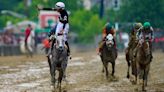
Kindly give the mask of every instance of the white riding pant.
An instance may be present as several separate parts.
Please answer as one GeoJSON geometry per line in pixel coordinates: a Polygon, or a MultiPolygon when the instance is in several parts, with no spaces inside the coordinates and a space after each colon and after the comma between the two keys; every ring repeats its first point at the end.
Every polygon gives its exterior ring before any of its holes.
{"type": "MultiPolygon", "coordinates": [[[[64,40],[67,41],[67,38],[69,30],[69,24],[67,24],[69,23],[65,24],[64,33],[64,40]]],[[[60,22],[57,24],[56,33],[56,35],[62,31],[63,30],[63,26],[64,24],[60,22]]]]}

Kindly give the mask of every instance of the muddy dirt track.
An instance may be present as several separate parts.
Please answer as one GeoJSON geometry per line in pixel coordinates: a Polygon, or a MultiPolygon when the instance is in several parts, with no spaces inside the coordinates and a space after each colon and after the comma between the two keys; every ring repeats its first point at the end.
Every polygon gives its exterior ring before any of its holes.
{"type": "MultiPolygon", "coordinates": [[[[116,61],[116,68],[115,77],[109,77],[108,81],[105,77],[105,75],[101,72],[102,68],[102,64],[100,60],[99,56],[97,56],[95,52],[87,52],[77,53],[77,52],[72,54],[73,56],[72,60],[69,60],[67,71],[67,81],[62,83],[62,92],[140,92],[141,90],[141,84],[134,85],[126,78],[127,66],[125,59],[124,53],[119,53],[118,57],[116,61]]],[[[27,58],[24,56],[2,57],[0,57],[0,92],[52,92],[51,88],[50,87],[50,77],[48,64],[44,55],[36,55],[31,59],[27,58]]],[[[152,64],[151,62],[151,67],[148,82],[148,87],[146,88],[147,92],[164,92],[164,53],[160,52],[155,52],[153,53],[154,57],[152,64]]],[[[109,63],[109,69],[111,73],[111,66],[109,63]]]]}

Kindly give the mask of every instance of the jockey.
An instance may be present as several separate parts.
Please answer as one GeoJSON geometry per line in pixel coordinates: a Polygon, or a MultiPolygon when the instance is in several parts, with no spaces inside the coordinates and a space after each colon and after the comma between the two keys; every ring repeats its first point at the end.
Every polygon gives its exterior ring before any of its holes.
{"type": "Polygon", "coordinates": [[[138,31],[137,35],[138,39],[142,39],[146,37],[146,39],[150,40],[149,41],[150,46],[149,44],[150,47],[150,53],[152,58],[153,58],[152,54],[151,50],[152,52],[152,42],[154,39],[154,31],[150,23],[149,22],[145,22],[141,30],[138,31]]]}
{"type": "MultiPolygon", "coordinates": [[[[128,46],[128,52],[132,47],[133,43],[135,42],[137,38],[136,37],[137,32],[140,30],[141,30],[142,26],[142,24],[140,23],[135,23],[133,26],[133,27],[130,34],[130,40],[128,46]]],[[[133,49],[134,49],[134,48],[133,47],[133,49]]]]}
{"type": "Polygon", "coordinates": [[[140,40],[141,39],[146,35],[148,35],[149,40],[151,43],[154,39],[154,31],[150,23],[149,22],[145,22],[141,30],[138,31],[137,36],[140,40]]]}
{"type": "MultiPolygon", "coordinates": [[[[108,34],[112,34],[113,37],[115,35],[115,31],[113,27],[110,23],[106,23],[104,29],[103,27],[102,37],[102,41],[101,41],[98,49],[98,53],[99,55],[102,49],[102,47],[104,43],[105,39],[108,34]]],[[[115,39],[113,39],[114,43],[114,47],[116,48],[116,44],[115,39]]]]}
{"type": "Polygon", "coordinates": [[[32,27],[29,23],[28,26],[25,31],[25,47],[27,47],[27,40],[31,32],[32,28],[32,27]]]}
{"type": "MultiPolygon", "coordinates": [[[[57,35],[59,33],[65,34],[64,35],[65,44],[66,44],[68,48],[67,53],[68,51],[68,57],[70,54],[70,50],[69,45],[67,41],[67,37],[69,30],[69,25],[68,14],[66,10],[65,9],[65,4],[62,2],[58,2],[55,4],[55,8],[48,8],[38,7],[39,10],[49,10],[56,11],[60,13],[59,19],[59,23],[58,21],[55,34],[57,35]]],[[[53,48],[53,47],[54,46],[50,47],[53,48]]],[[[56,41],[52,41],[54,42],[56,41]]],[[[51,43],[53,44],[55,43],[51,43]]]]}

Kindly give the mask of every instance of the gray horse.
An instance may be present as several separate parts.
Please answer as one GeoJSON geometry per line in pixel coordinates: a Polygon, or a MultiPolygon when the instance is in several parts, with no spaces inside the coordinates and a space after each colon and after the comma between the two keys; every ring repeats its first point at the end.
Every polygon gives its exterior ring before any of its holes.
{"type": "Polygon", "coordinates": [[[114,39],[112,35],[110,34],[108,34],[106,38],[106,40],[102,48],[101,55],[100,55],[103,65],[103,72],[105,67],[106,77],[108,80],[108,74],[109,76],[108,72],[109,74],[108,69],[108,63],[109,61],[112,65],[112,74],[110,75],[114,76],[115,68],[115,61],[117,57],[117,51],[115,47],[114,48],[114,43],[113,39],[114,39]]]}
{"type": "Polygon", "coordinates": [[[56,41],[52,51],[52,54],[48,57],[48,61],[50,69],[51,79],[52,86],[56,87],[55,86],[55,81],[56,83],[55,75],[56,75],[55,71],[58,70],[59,74],[58,79],[58,86],[61,90],[61,83],[64,76],[65,78],[65,72],[67,65],[68,58],[67,55],[67,46],[66,48],[63,34],[58,34],[56,37],[56,41]]]}

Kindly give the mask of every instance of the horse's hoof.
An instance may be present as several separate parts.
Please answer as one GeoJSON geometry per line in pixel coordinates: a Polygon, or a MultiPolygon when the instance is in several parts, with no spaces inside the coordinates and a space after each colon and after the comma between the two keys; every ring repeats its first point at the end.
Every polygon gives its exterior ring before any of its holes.
{"type": "Polygon", "coordinates": [[[109,78],[107,75],[106,77],[107,81],[109,78]]]}
{"type": "Polygon", "coordinates": [[[102,70],[102,73],[104,73],[104,70],[102,70]]]}
{"type": "Polygon", "coordinates": [[[131,83],[134,85],[138,84],[137,83],[136,81],[132,80],[131,79],[131,83]]]}
{"type": "Polygon", "coordinates": [[[72,58],[73,57],[68,58],[71,60],[72,58]]]}
{"type": "Polygon", "coordinates": [[[128,74],[127,76],[128,80],[130,77],[128,74]]]}
{"type": "Polygon", "coordinates": [[[111,74],[112,77],[114,77],[114,74],[111,74]]]}
{"type": "Polygon", "coordinates": [[[63,77],[63,81],[67,82],[69,81],[65,78],[67,77],[63,77]]]}
{"type": "Polygon", "coordinates": [[[54,90],[56,88],[54,87],[56,86],[52,85],[50,86],[51,90],[54,90]]]}
{"type": "Polygon", "coordinates": [[[142,91],[145,92],[146,92],[145,88],[142,88],[142,91]]]}

